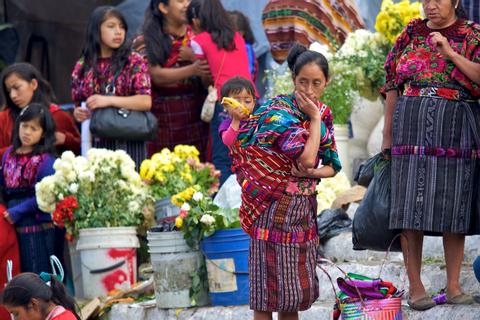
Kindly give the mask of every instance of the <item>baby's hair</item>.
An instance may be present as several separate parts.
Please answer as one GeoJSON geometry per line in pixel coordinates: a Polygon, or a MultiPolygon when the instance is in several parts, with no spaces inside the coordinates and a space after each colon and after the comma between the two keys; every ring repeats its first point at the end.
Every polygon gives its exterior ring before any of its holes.
{"type": "Polygon", "coordinates": [[[76,305],[74,299],[68,296],[62,283],[58,281],[55,275],[49,275],[49,285],[38,275],[34,273],[21,273],[13,278],[6,287],[1,298],[1,303],[4,305],[18,307],[26,307],[31,303],[32,299],[37,299],[44,303],[52,302],[56,305],[62,306],[70,311],[75,315],[77,319],[81,319],[76,312],[76,305]]]}
{"type": "Polygon", "coordinates": [[[252,83],[248,79],[241,77],[238,76],[231,78],[223,84],[222,88],[221,89],[221,94],[222,98],[227,97],[232,94],[239,93],[244,89],[255,98],[255,90],[252,83]]]}
{"type": "Polygon", "coordinates": [[[55,135],[55,123],[51,114],[47,107],[40,103],[32,103],[22,109],[16,120],[13,135],[13,147],[12,152],[14,152],[20,148],[22,144],[19,134],[20,126],[21,123],[33,120],[38,120],[39,123],[43,130],[43,134],[41,140],[33,147],[32,154],[38,154],[46,152],[53,154],[56,152],[55,145],[56,140],[55,135]]]}

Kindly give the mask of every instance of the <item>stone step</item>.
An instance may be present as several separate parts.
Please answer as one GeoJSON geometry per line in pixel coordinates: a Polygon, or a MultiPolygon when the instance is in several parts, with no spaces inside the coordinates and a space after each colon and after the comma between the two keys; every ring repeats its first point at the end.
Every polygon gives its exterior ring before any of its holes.
{"type": "MultiPolygon", "coordinates": [[[[160,319],[165,320],[251,320],[253,317],[253,312],[245,305],[234,307],[210,307],[194,308],[173,310],[157,309],[154,302],[138,304],[118,304],[113,306],[108,319],[115,320],[156,320],[160,319]]],[[[460,306],[444,305],[438,306],[426,311],[421,312],[412,310],[407,306],[402,306],[403,316],[403,320],[442,320],[446,319],[451,320],[480,320],[480,304],[468,306],[460,306]]],[[[318,302],[313,305],[311,309],[300,313],[300,320],[327,320],[332,319],[332,313],[333,301],[322,303],[318,302]]],[[[275,313],[273,319],[278,319],[275,313]]]]}
{"type": "MultiPolygon", "coordinates": [[[[336,265],[346,272],[356,273],[371,277],[380,277],[386,281],[393,282],[395,286],[400,289],[404,288],[408,293],[408,282],[406,278],[404,265],[400,262],[387,262],[381,271],[381,264],[375,261],[358,263],[353,262],[345,263],[339,263],[336,265]]],[[[434,263],[432,264],[424,264],[422,267],[422,278],[426,291],[430,294],[434,294],[438,292],[446,286],[446,272],[444,264],[434,263]]],[[[465,292],[479,294],[480,292],[480,284],[476,279],[471,265],[463,265],[460,277],[460,282],[462,287],[465,292]]],[[[320,287],[320,296],[319,301],[327,301],[334,300],[334,293],[330,282],[327,276],[321,269],[317,267],[317,271],[320,287]]],[[[332,278],[336,288],[336,279],[344,276],[339,269],[330,264],[321,264],[325,270],[332,278]]]]}
{"type": "MultiPolygon", "coordinates": [[[[335,237],[332,238],[322,245],[323,250],[326,256],[337,261],[359,261],[382,261],[385,257],[385,253],[368,250],[356,251],[352,249],[352,236],[351,232],[344,232],[335,237]]],[[[423,259],[426,261],[444,261],[442,238],[440,237],[432,237],[428,236],[424,238],[423,253],[423,259]]],[[[472,263],[476,257],[480,255],[480,235],[466,237],[464,262],[472,263]]],[[[403,261],[402,253],[392,252],[389,256],[389,261],[403,261]]]]}

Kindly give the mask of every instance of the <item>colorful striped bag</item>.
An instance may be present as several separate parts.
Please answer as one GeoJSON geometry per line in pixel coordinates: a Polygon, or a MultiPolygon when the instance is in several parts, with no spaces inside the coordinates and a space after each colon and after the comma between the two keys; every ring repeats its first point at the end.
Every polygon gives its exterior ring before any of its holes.
{"type": "MultiPolygon", "coordinates": [[[[334,263],[327,259],[319,259],[319,262],[332,264],[344,274],[344,278],[337,278],[337,284],[339,289],[338,293],[328,272],[319,263],[318,267],[326,274],[329,279],[336,297],[336,301],[333,316],[334,320],[341,318],[343,320],[403,320],[401,304],[401,300],[405,290],[399,290],[390,282],[384,281],[380,278],[385,262],[394,241],[402,235],[398,234],[392,241],[387,251],[387,255],[380,269],[379,278],[370,278],[365,276],[352,273],[347,273],[334,263]]],[[[405,283],[406,278],[404,275],[403,286],[405,283]]]]}

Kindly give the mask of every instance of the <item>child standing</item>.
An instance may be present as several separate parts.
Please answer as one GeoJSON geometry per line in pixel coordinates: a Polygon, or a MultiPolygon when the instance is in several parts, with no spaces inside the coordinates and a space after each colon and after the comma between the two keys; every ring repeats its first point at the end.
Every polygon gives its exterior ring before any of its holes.
{"type": "Polygon", "coordinates": [[[324,56],[297,44],[289,53],[288,62],[293,78],[296,92],[273,98],[254,112],[242,127],[235,142],[234,167],[237,179],[242,188],[242,202],[239,212],[242,228],[251,236],[249,257],[250,306],[254,311],[254,320],[272,319],[272,312],[279,312],[279,319],[298,319],[298,311],[308,310],[318,297],[319,286],[316,271],[318,238],[316,223],[317,211],[316,186],[320,179],[333,176],[342,168],[336,152],[333,129],[330,125],[331,115],[329,108],[318,101],[328,81],[328,64],[324,56]]]}
{"type": "MultiPolygon", "coordinates": [[[[72,75],[72,98],[75,103],[74,116],[77,121],[82,122],[90,117],[90,113],[100,108],[112,107],[138,111],[149,111],[151,107],[151,86],[148,71],[147,61],[139,54],[131,50],[131,46],[126,40],[127,24],[122,14],[115,7],[102,6],[96,8],[90,16],[87,28],[86,43],[81,56],[74,68],[72,75]],[[78,108],[85,100],[88,110],[78,108]]],[[[145,141],[128,141],[129,136],[125,135],[125,140],[118,140],[94,137],[93,147],[114,150],[121,149],[126,151],[132,158],[138,167],[146,157],[146,146],[145,141]]]]}
{"type": "Polygon", "coordinates": [[[35,194],[35,184],[44,177],[54,174],[53,168],[55,148],[55,125],[51,114],[42,104],[32,103],[21,111],[15,123],[13,144],[3,155],[0,172],[0,185],[3,189],[3,195],[8,208],[3,213],[4,219],[15,226],[19,243],[21,267],[22,272],[46,272],[50,270],[49,258],[54,252],[54,243],[55,231],[50,214],[40,211],[37,204],[35,194]]]}
{"type": "Polygon", "coordinates": [[[39,275],[32,273],[22,273],[12,279],[5,289],[1,302],[13,316],[17,320],[75,320],[80,319],[75,310],[75,302],[72,298],[68,296],[62,283],[56,279],[55,275],[44,273],[39,275]]]}
{"type": "MultiPolygon", "coordinates": [[[[239,76],[252,81],[251,75],[249,69],[249,65],[247,53],[245,49],[245,41],[239,32],[235,32],[232,24],[226,11],[219,0],[193,0],[188,7],[187,15],[190,23],[198,33],[191,41],[191,45],[194,53],[197,59],[206,59],[209,65],[214,85],[218,92],[217,97],[221,96],[220,89],[226,81],[235,76],[239,76]]],[[[223,184],[230,174],[231,159],[228,155],[228,150],[218,136],[218,130],[220,123],[228,117],[228,114],[224,113],[222,105],[217,101],[213,118],[210,125],[210,134],[212,141],[212,161],[216,168],[221,171],[220,183],[223,184]]]]}

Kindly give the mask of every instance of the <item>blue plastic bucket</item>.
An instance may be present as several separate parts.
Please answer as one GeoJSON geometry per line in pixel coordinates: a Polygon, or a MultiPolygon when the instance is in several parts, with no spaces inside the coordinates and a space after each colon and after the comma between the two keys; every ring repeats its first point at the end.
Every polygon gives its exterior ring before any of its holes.
{"type": "Polygon", "coordinates": [[[248,254],[249,249],[250,237],[239,228],[216,231],[212,236],[203,239],[200,244],[201,249],[205,255],[208,274],[209,290],[209,294],[212,305],[226,306],[248,304],[249,300],[248,254]]]}

